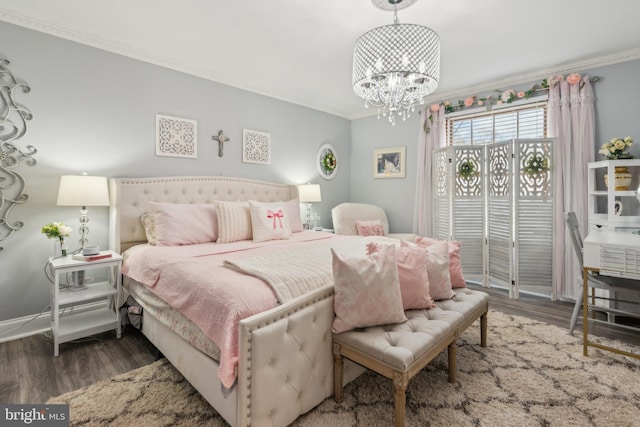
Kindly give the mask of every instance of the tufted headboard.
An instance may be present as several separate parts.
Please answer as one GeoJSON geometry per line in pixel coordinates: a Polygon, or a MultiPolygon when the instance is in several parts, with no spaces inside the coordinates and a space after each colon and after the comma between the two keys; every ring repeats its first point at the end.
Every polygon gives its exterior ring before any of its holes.
{"type": "Polygon", "coordinates": [[[110,220],[109,239],[110,249],[120,253],[134,245],[146,243],[146,239],[140,216],[150,210],[149,201],[172,203],[213,203],[218,200],[226,201],[253,200],[266,202],[287,201],[298,197],[298,189],[296,185],[274,183],[252,179],[211,176],[180,176],[176,177],[124,178],[110,178],[110,220]]]}

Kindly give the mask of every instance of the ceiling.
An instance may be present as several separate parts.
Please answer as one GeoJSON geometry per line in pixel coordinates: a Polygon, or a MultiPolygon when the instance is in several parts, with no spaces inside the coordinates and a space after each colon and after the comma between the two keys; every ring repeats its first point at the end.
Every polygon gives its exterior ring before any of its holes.
{"type": "MultiPolygon", "coordinates": [[[[369,115],[351,88],[352,51],[355,40],[363,33],[375,27],[393,23],[393,13],[377,9],[370,0],[179,0],[119,0],[99,1],[77,0],[0,0],[0,20],[19,25],[247,90],[352,119],[369,115]]],[[[567,73],[640,58],[640,2],[636,0],[617,0],[606,2],[598,0],[418,0],[415,4],[398,12],[399,22],[425,25],[436,31],[441,38],[441,77],[438,89],[426,102],[478,94],[544,78],[553,73],[567,73]]]]}

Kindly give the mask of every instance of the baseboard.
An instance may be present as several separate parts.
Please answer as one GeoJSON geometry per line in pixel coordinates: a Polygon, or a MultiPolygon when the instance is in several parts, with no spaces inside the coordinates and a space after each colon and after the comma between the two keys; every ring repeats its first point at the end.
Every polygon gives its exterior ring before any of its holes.
{"type": "MultiPolygon", "coordinates": [[[[0,343],[11,341],[46,332],[51,331],[51,312],[47,311],[39,314],[12,319],[0,322],[0,343]]],[[[74,312],[82,312],[105,307],[109,303],[105,300],[78,305],[73,305],[74,312]]]]}

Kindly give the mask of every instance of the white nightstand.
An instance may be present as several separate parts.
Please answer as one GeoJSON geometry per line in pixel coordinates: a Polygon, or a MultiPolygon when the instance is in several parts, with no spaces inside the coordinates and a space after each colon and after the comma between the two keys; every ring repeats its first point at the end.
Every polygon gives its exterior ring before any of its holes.
{"type": "Polygon", "coordinates": [[[56,258],[51,261],[54,283],[51,290],[51,301],[52,331],[54,342],[54,357],[59,355],[59,344],[80,338],[114,329],[119,339],[121,335],[121,325],[119,309],[121,303],[121,276],[122,256],[115,252],[111,252],[111,257],[93,261],[85,261],[75,260],[70,256],[56,258]],[[65,274],[106,268],[108,280],[104,281],[86,284],[86,289],[72,291],[67,288],[60,289],[60,277],[65,274]],[[106,307],[83,310],[74,313],[73,306],[84,302],[106,300],[106,307]],[[65,308],[72,311],[61,316],[59,312],[65,308]]]}

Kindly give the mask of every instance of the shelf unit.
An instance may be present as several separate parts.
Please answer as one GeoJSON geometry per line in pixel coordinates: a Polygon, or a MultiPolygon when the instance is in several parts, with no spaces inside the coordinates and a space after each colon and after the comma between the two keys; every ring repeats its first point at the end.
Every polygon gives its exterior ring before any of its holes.
{"type": "Polygon", "coordinates": [[[588,168],[588,212],[589,230],[607,228],[612,230],[633,231],[640,230],[640,204],[636,196],[638,187],[640,183],[640,159],[625,159],[623,160],[608,160],[589,163],[588,168]],[[628,190],[622,191],[615,189],[615,167],[627,167],[632,176],[631,184],[628,190]],[[608,174],[608,187],[605,183],[604,174],[608,174]],[[622,206],[616,213],[616,201],[622,206]]]}
{"type": "Polygon", "coordinates": [[[111,330],[116,330],[117,338],[121,338],[121,326],[119,309],[122,295],[121,276],[122,256],[115,252],[111,252],[111,257],[93,261],[85,261],[75,260],[70,256],[54,258],[50,260],[54,281],[51,290],[51,325],[54,342],[54,356],[59,356],[59,344],[91,335],[111,330]],[[86,289],[74,290],[67,288],[61,288],[61,276],[72,273],[85,272],[100,269],[107,270],[107,280],[93,283],[86,283],[86,289]],[[101,302],[100,307],[80,310],[75,310],[77,305],[90,302],[101,302]]]}

